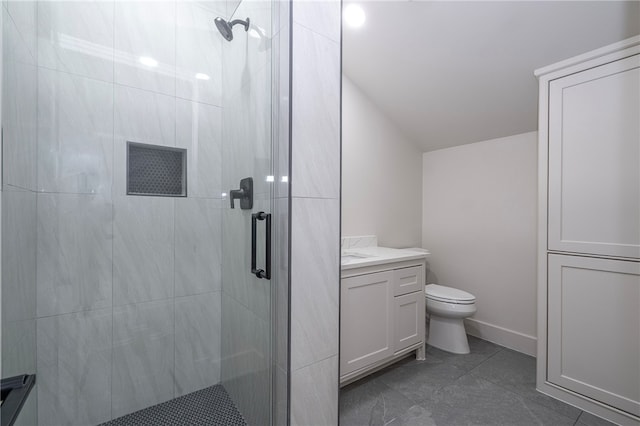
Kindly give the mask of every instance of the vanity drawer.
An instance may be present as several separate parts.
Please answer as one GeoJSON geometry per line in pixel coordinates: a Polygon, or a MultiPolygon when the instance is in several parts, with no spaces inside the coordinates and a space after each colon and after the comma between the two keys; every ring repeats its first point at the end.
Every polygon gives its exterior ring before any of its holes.
{"type": "Polygon", "coordinates": [[[394,270],[394,296],[398,296],[410,293],[424,290],[424,269],[422,265],[413,267],[398,269],[394,270]]]}

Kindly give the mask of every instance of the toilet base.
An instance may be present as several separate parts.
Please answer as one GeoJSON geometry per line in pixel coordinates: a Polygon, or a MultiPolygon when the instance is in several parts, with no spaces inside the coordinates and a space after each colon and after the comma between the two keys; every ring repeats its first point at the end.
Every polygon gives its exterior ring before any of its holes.
{"type": "Polygon", "coordinates": [[[463,321],[464,319],[446,318],[431,314],[429,322],[429,333],[427,343],[429,345],[445,351],[457,354],[468,354],[470,351],[463,321]]]}

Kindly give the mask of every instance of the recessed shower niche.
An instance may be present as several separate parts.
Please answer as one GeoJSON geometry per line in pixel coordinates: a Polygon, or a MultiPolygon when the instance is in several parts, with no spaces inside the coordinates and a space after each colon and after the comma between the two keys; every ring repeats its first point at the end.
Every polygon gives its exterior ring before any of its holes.
{"type": "Polygon", "coordinates": [[[167,196],[182,197],[187,197],[186,172],[186,149],[138,143],[127,141],[127,195],[167,196]]]}

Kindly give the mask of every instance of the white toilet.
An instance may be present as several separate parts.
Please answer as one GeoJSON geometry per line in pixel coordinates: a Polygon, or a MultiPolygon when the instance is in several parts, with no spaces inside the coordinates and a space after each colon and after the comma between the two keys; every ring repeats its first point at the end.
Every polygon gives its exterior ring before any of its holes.
{"type": "Polygon", "coordinates": [[[430,317],[427,344],[448,352],[459,354],[468,354],[470,351],[464,326],[463,319],[473,315],[476,311],[475,296],[462,290],[435,284],[429,284],[425,286],[426,310],[430,317]]]}

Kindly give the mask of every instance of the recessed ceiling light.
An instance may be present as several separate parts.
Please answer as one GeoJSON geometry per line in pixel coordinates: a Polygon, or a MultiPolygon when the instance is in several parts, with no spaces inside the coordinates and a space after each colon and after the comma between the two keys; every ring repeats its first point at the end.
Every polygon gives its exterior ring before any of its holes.
{"type": "Polygon", "coordinates": [[[196,79],[203,80],[209,80],[210,78],[210,76],[206,74],[202,73],[197,73],[195,76],[196,79]]]}
{"type": "Polygon", "coordinates": [[[344,9],[343,16],[347,24],[353,27],[359,27],[363,25],[366,19],[364,11],[362,7],[356,4],[348,4],[344,9]]]}
{"type": "Polygon", "coordinates": [[[139,62],[144,65],[151,67],[157,67],[158,65],[158,61],[150,57],[149,57],[144,56],[139,58],[139,62]]]}

